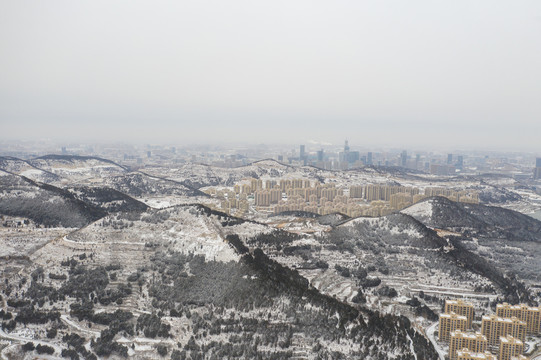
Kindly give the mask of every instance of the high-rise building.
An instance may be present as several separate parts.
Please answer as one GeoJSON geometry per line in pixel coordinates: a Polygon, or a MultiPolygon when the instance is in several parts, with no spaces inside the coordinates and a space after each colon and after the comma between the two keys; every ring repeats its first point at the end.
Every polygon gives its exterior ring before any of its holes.
{"type": "Polygon", "coordinates": [[[301,160],[305,159],[305,145],[300,145],[300,153],[299,157],[300,159],[301,160]]]}
{"type": "Polygon", "coordinates": [[[460,299],[455,300],[446,300],[444,310],[445,313],[449,313],[453,312],[459,315],[466,316],[468,320],[467,327],[471,328],[474,315],[474,311],[473,304],[464,301],[460,299]]]}
{"type": "Polygon", "coordinates": [[[413,198],[411,194],[407,193],[396,193],[390,195],[390,199],[389,199],[391,207],[395,210],[400,210],[404,208],[413,204],[413,198]]]}
{"type": "Polygon", "coordinates": [[[453,154],[448,154],[447,157],[447,164],[450,164],[448,165],[452,164],[453,158],[453,154]]]}
{"type": "Polygon", "coordinates": [[[536,167],[534,169],[534,179],[541,179],[541,158],[536,158],[536,167]]]}
{"type": "Polygon", "coordinates": [[[323,161],[324,157],[324,151],[323,149],[318,151],[317,152],[317,160],[319,161],[323,161]]]}
{"type": "Polygon", "coordinates": [[[461,155],[460,154],[457,158],[457,162],[456,167],[461,170],[462,170],[464,165],[463,156],[461,155]]]}
{"type": "Polygon", "coordinates": [[[455,313],[451,313],[449,314],[440,314],[439,319],[439,339],[442,341],[449,341],[451,332],[458,330],[465,331],[467,327],[467,317],[459,315],[455,313]]]}
{"type": "Polygon", "coordinates": [[[497,357],[489,352],[485,352],[481,353],[472,352],[466,349],[461,350],[457,351],[457,360],[498,360],[497,357]]]}
{"type": "Polygon", "coordinates": [[[507,303],[498,304],[496,308],[496,315],[500,317],[509,318],[515,317],[526,323],[526,333],[530,335],[536,334],[540,333],[541,329],[540,328],[541,324],[540,307],[530,307],[525,304],[515,305],[511,305],[507,303]]]}
{"type": "Polygon", "coordinates": [[[270,204],[270,198],[271,200],[270,192],[266,190],[257,190],[254,195],[255,201],[255,205],[258,206],[269,206],[270,204]]]}
{"type": "Polygon", "coordinates": [[[407,151],[405,150],[403,150],[400,157],[400,166],[405,167],[406,167],[407,163],[407,151]]]}
{"type": "Polygon", "coordinates": [[[358,161],[359,161],[360,157],[360,153],[357,151],[350,151],[350,148],[347,140],[345,140],[344,151],[339,153],[339,160],[345,169],[350,165],[348,164],[353,164],[358,161]]]}
{"type": "Polygon", "coordinates": [[[372,152],[368,152],[367,155],[367,159],[366,164],[369,165],[373,165],[373,154],[372,152]]]}
{"type": "Polygon", "coordinates": [[[269,191],[270,195],[270,202],[271,204],[275,204],[279,202],[281,200],[282,196],[282,191],[278,188],[274,188],[269,191]]]}
{"type": "Polygon", "coordinates": [[[356,185],[352,186],[351,186],[349,190],[349,194],[350,198],[361,198],[362,196],[362,192],[363,188],[361,185],[355,186],[356,185]]]}
{"type": "Polygon", "coordinates": [[[510,335],[522,341],[524,341],[526,333],[526,323],[515,317],[509,318],[503,318],[496,315],[488,315],[482,317],[482,322],[481,333],[487,338],[489,345],[493,347],[498,346],[500,337],[510,335]]]}
{"type": "Polygon", "coordinates": [[[452,332],[451,333],[449,349],[449,356],[450,360],[457,360],[457,351],[465,349],[469,350],[473,352],[481,353],[486,351],[488,343],[486,337],[480,333],[472,333],[464,332],[457,330],[452,332]]]}
{"type": "Polygon", "coordinates": [[[509,335],[500,338],[499,360],[510,360],[523,354],[524,350],[524,343],[520,340],[513,337],[509,335]]]}

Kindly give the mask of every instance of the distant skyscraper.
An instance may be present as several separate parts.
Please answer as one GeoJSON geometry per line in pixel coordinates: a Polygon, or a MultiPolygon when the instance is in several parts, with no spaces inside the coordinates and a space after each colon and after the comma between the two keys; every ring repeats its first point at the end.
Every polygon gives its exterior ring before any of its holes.
{"type": "Polygon", "coordinates": [[[61,150],[62,154],[67,154],[67,150],[66,147],[62,147],[61,150]]]}
{"type": "Polygon", "coordinates": [[[305,145],[300,145],[300,156],[299,156],[301,160],[305,158],[305,145]]]}
{"type": "Polygon", "coordinates": [[[405,167],[406,167],[407,163],[407,151],[405,150],[401,153],[400,160],[400,166],[405,167]]]}
{"type": "Polygon", "coordinates": [[[457,158],[457,168],[459,169],[463,169],[463,156],[461,155],[460,154],[457,158]]]}
{"type": "Polygon", "coordinates": [[[367,155],[367,165],[372,165],[373,163],[373,156],[372,152],[368,152],[367,155]]]}
{"type": "Polygon", "coordinates": [[[534,170],[534,179],[541,179],[541,158],[536,158],[536,166],[534,170]]]}
{"type": "MultiPolygon", "coordinates": [[[[345,163],[352,164],[360,160],[360,153],[357,151],[350,151],[350,146],[349,148],[348,140],[345,140],[344,151],[339,153],[339,160],[341,163],[345,163]]],[[[345,165],[348,166],[350,165],[345,165]]]]}
{"type": "Polygon", "coordinates": [[[448,154],[447,157],[447,164],[451,164],[453,160],[453,154],[448,154]]]}
{"type": "Polygon", "coordinates": [[[318,151],[317,152],[317,160],[319,161],[323,161],[324,157],[324,151],[323,149],[318,151]]]}

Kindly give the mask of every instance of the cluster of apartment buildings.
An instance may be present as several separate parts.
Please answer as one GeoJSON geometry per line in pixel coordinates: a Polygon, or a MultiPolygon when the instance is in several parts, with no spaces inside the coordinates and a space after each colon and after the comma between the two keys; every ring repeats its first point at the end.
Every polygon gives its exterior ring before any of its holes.
{"type": "Polygon", "coordinates": [[[474,191],[455,191],[440,187],[432,187],[424,189],[424,194],[421,194],[420,189],[415,187],[370,184],[370,185],[355,185],[345,189],[339,188],[334,183],[325,184],[304,179],[271,179],[265,180],[252,178],[244,181],[243,183],[234,185],[233,190],[226,190],[218,191],[211,189],[206,191],[221,200],[221,209],[225,212],[241,216],[245,215],[252,203],[258,210],[279,213],[287,211],[305,211],[323,215],[334,213],[342,213],[351,217],[366,216],[384,216],[404,208],[431,196],[443,196],[457,202],[479,203],[478,193],[474,191]]]}
{"type": "Polygon", "coordinates": [[[469,190],[457,191],[441,187],[426,187],[423,194],[420,193],[420,189],[415,187],[398,186],[390,185],[379,185],[356,186],[350,187],[350,197],[357,198],[362,198],[368,201],[380,200],[388,202],[394,209],[402,203],[402,208],[411,205],[431,196],[442,196],[456,202],[473,203],[479,203],[479,197],[478,192],[469,190]]]}
{"type": "Polygon", "coordinates": [[[438,336],[441,341],[449,342],[449,360],[485,359],[502,360],[522,360],[527,358],[523,356],[524,350],[524,343],[526,335],[535,335],[541,333],[540,312],[540,307],[531,307],[525,304],[513,305],[505,303],[497,305],[496,314],[481,316],[481,332],[475,332],[471,330],[474,317],[474,308],[472,304],[461,300],[447,300],[445,304],[444,313],[439,316],[439,331],[438,336]],[[497,352],[498,356],[493,355],[489,350],[497,352]]]}

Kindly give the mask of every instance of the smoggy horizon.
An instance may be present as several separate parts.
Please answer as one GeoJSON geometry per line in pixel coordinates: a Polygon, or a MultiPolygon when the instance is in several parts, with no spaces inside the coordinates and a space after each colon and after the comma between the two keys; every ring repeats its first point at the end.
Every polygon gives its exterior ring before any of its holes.
{"type": "Polygon", "coordinates": [[[334,2],[312,1],[255,3],[250,1],[156,2],[120,2],[20,1],[0,4],[0,43],[4,56],[0,58],[0,140],[26,139],[82,142],[173,143],[205,144],[222,143],[342,144],[346,137],[352,145],[372,147],[537,151],[541,128],[541,68],[541,49],[538,38],[541,28],[541,3],[530,1],[515,3],[496,1],[438,3],[427,2],[334,2]]]}

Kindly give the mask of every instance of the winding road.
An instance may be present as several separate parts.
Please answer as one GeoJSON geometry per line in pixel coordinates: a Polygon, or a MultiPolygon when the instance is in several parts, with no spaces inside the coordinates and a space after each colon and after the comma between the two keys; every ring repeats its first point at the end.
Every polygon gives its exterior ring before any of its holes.
{"type": "Polygon", "coordinates": [[[440,348],[435,338],[435,331],[436,327],[438,324],[438,322],[436,322],[430,326],[426,329],[426,334],[432,344],[437,352],[440,360],[445,360],[445,357],[446,353],[440,348]]]}

